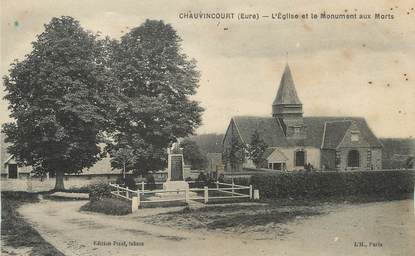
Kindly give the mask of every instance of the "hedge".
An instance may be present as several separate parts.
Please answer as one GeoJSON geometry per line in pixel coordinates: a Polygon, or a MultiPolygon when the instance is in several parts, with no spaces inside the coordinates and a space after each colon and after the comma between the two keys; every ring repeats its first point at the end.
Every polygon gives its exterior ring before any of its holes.
{"type": "Polygon", "coordinates": [[[259,190],[262,198],[285,198],[289,197],[296,198],[300,198],[309,197],[316,198],[336,196],[369,195],[385,196],[385,197],[414,192],[414,171],[408,170],[397,170],[395,171],[363,171],[341,172],[296,172],[288,173],[260,174],[252,176],[250,181],[254,188],[259,190]]]}
{"type": "Polygon", "coordinates": [[[102,213],[109,215],[125,215],[131,213],[132,209],[131,208],[131,203],[115,198],[103,198],[100,200],[91,201],[82,206],[81,206],[80,210],[83,211],[88,211],[102,213]]]}
{"type": "Polygon", "coordinates": [[[90,201],[97,201],[108,198],[111,198],[112,196],[111,192],[111,188],[109,184],[104,182],[99,182],[101,183],[92,184],[88,186],[89,192],[89,197],[90,201]]]}

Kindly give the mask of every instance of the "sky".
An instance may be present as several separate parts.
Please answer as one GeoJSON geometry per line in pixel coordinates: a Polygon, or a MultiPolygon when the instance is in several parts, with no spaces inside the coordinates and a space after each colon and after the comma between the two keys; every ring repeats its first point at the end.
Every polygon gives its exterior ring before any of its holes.
{"type": "MultiPolygon", "coordinates": [[[[205,1],[189,0],[174,1],[168,0],[120,1],[40,0],[35,1],[13,0],[0,0],[1,29],[0,33],[1,57],[0,73],[7,76],[10,65],[14,59],[22,60],[31,50],[31,44],[42,31],[51,18],[66,15],[76,18],[85,29],[118,39],[132,28],[140,25],[147,19],[159,19],[171,24],[183,40],[182,45],[183,52],[196,60],[198,69],[201,73],[200,85],[196,95],[192,97],[204,107],[203,124],[197,129],[197,133],[224,133],[231,117],[239,115],[271,116],[271,104],[276,94],[284,66],[289,63],[299,97],[302,102],[305,116],[364,116],[377,137],[413,137],[415,129],[415,20],[414,1],[373,0],[323,1],[251,1],[205,1]],[[291,20],[271,19],[272,13],[319,13],[324,11],[328,13],[369,14],[380,13],[393,15],[394,19],[342,20],[303,19],[291,20]],[[255,20],[179,19],[179,13],[193,13],[206,12],[259,14],[262,18],[255,20]]],[[[0,122],[9,122],[7,101],[0,99],[0,122]]],[[[4,87],[1,83],[0,98],[4,97],[4,87]]]]}

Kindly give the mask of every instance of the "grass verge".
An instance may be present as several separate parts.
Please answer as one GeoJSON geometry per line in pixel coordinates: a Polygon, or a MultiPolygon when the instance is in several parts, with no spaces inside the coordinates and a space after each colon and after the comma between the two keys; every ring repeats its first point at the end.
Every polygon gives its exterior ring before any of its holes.
{"type": "MultiPolygon", "coordinates": [[[[63,256],[63,254],[50,244],[44,240],[34,228],[21,217],[17,211],[17,208],[26,203],[33,203],[38,202],[37,194],[22,192],[1,192],[1,238],[4,242],[4,245],[12,247],[17,249],[23,247],[27,247],[32,248],[30,254],[31,255],[50,255],[63,256]]],[[[1,253],[5,253],[4,248],[3,248],[1,253]]]]}
{"type": "Polygon", "coordinates": [[[280,205],[268,204],[255,204],[233,205],[227,204],[225,205],[210,205],[205,207],[194,209],[187,207],[182,210],[150,216],[145,218],[145,222],[158,225],[176,225],[183,228],[192,229],[210,229],[231,231],[238,232],[242,230],[255,232],[255,230],[263,230],[261,227],[267,226],[268,229],[272,229],[278,224],[285,223],[295,219],[304,218],[325,213],[321,207],[281,207],[280,205]]]}

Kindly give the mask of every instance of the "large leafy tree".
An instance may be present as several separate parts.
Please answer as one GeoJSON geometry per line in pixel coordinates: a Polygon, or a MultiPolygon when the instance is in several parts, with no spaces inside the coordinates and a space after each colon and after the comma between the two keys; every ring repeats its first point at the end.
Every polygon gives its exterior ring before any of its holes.
{"type": "Polygon", "coordinates": [[[7,136],[6,141],[12,143],[8,149],[10,153],[14,155],[20,164],[33,166],[34,171],[38,173],[56,172],[56,190],[64,189],[63,177],[65,173],[75,173],[80,172],[85,168],[91,167],[101,156],[101,151],[98,145],[100,141],[100,132],[107,124],[107,108],[111,89],[108,85],[110,80],[107,71],[108,58],[105,54],[109,44],[109,40],[98,40],[97,36],[83,29],[77,21],[71,17],[64,16],[59,18],[53,18],[45,27],[44,32],[37,36],[37,40],[32,43],[33,49],[22,61],[15,61],[11,66],[9,75],[4,78],[6,98],[9,102],[10,117],[15,121],[4,125],[3,129],[7,136]]]}
{"type": "Polygon", "coordinates": [[[268,146],[265,142],[260,136],[260,135],[256,129],[253,134],[251,136],[251,142],[248,147],[248,159],[252,160],[256,167],[259,168],[262,164],[264,161],[263,155],[268,146]]]}
{"type": "Polygon", "coordinates": [[[113,114],[114,125],[113,140],[108,146],[109,150],[116,150],[121,147],[125,147],[126,142],[133,149],[136,156],[134,162],[135,170],[141,173],[162,168],[165,164],[166,160],[165,148],[179,137],[184,137],[193,133],[195,128],[201,123],[201,114],[203,110],[196,101],[190,100],[189,96],[195,94],[198,86],[199,76],[194,60],[190,60],[182,51],[180,44],[181,40],[172,26],[161,21],[147,20],[144,24],[133,29],[121,38],[119,44],[114,47],[113,64],[111,68],[117,84],[120,100],[116,110],[113,114]]]}
{"type": "Polygon", "coordinates": [[[187,164],[191,165],[192,169],[202,169],[206,167],[207,163],[207,159],[205,155],[201,152],[199,146],[193,141],[189,139],[184,139],[180,144],[180,145],[183,149],[184,162],[187,164]]]}

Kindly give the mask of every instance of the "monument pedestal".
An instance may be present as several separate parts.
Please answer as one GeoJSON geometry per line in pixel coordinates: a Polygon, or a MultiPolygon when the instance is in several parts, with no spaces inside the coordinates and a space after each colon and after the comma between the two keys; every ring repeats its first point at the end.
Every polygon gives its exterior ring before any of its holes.
{"type": "Polygon", "coordinates": [[[187,182],[183,181],[166,181],[163,185],[163,190],[169,191],[170,192],[160,193],[156,193],[155,197],[170,199],[177,198],[181,198],[185,197],[185,194],[187,190],[188,197],[195,197],[197,194],[194,192],[189,191],[189,185],[187,182]]]}
{"type": "Polygon", "coordinates": [[[168,190],[166,191],[175,190],[188,190],[189,188],[189,184],[185,181],[165,181],[167,182],[163,183],[163,190],[168,190]]]}
{"type": "Polygon", "coordinates": [[[183,153],[182,149],[178,145],[177,143],[174,143],[172,148],[168,150],[168,177],[167,181],[163,185],[163,190],[170,192],[158,193],[154,196],[165,198],[183,198],[186,193],[188,197],[196,196],[196,193],[189,191],[189,184],[184,180],[183,165],[184,167],[183,153]]]}

